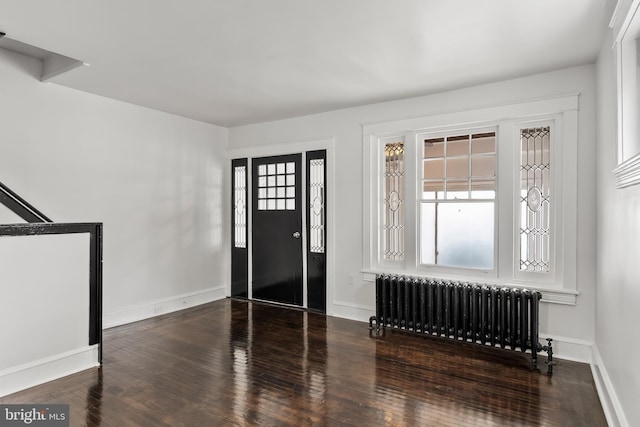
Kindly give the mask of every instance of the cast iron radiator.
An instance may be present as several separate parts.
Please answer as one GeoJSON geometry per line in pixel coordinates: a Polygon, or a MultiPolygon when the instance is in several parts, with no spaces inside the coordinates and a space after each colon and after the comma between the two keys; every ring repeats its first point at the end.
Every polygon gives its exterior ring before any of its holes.
{"type": "Polygon", "coordinates": [[[548,373],[552,374],[553,356],[551,339],[547,339],[549,345],[543,346],[539,343],[538,329],[539,303],[542,293],[532,290],[463,283],[445,280],[387,275],[376,275],[376,315],[369,319],[369,329],[378,335],[388,327],[418,333],[524,352],[531,350],[532,362],[535,369],[537,362],[537,352],[546,351],[548,356],[548,373]]]}

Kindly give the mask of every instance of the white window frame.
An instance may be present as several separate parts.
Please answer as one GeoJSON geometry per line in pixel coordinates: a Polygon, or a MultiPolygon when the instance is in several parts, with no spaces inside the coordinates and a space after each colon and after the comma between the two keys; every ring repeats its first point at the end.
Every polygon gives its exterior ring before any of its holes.
{"type": "MultiPolygon", "coordinates": [[[[494,264],[492,269],[454,267],[439,265],[430,265],[421,263],[421,256],[420,243],[418,237],[416,244],[417,255],[416,264],[418,272],[433,275],[440,275],[444,274],[451,275],[480,276],[493,278],[497,277],[498,255],[498,240],[497,236],[499,211],[499,192],[497,187],[494,202],[494,252],[493,256],[494,264]]],[[[423,178],[423,170],[424,148],[421,140],[428,138],[451,136],[458,134],[465,134],[480,133],[492,131],[496,131],[496,186],[499,182],[498,164],[498,126],[474,126],[472,127],[454,127],[450,129],[444,130],[422,132],[416,132],[417,139],[415,141],[417,154],[415,158],[417,176],[415,181],[416,185],[417,209],[419,209],[422,203],[421,190],[421,185],[423,178]]],[[[421,235],[422,231],[422,225],[416,210],[417,224],[417,235],[421,235]]]]}
{"type": "Polygon", "coordinates": [[[640,184],[640,126],[637,119],[640,113],[640,0],[627,1],[619,0],[609,25],[613,29],[615,39],[613,47],[615,51],[617,83],[617,166],[613,171],[616,179],[618,189],[640,184]]]}
{"type": "Polygon", "coordinates": [[[394,273],[536,289],[542,292],[544,301],[575,305],[577,293],[576,275],[578,107],[578,94],[571,95],[433,116],[367,125],[363,125],[363,201],[363,271],[365,280],[373,281],[376,273],[394,273]],[[421,265],[419,254],[419,225],[418,210],[420,195],[422,152],[420,141],[425,134],[473,130],[485,128],[496,128],[497,192],[495,202],[495,221],[494,270],[483,270],[421,265]],[[519,193],[520,165],[520,129],[543,125],[551,126],[552,198],[551,224],[552,236],[552,267],[548,273],[523,272],[519,268],[519,218],[517,202],[519,193]],[[382,176],[384,141],[388,142],[391,136],[405,141],[405,260],[389,262],[382,259],[382,176]]]}

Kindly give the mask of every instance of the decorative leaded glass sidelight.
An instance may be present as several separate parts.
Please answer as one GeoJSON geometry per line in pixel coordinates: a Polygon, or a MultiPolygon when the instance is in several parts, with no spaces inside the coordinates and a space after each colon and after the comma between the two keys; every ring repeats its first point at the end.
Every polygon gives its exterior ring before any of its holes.
{"type": "Polygon", "coordinates": [[[325,189],[325,161],[323,157],[319,159],[311,159],[309,162],[309,200],[310,204],[309,209],[310,234],[309,237],[310,251],[316,253],[325,253],[325,244],[324,240],[325,232],[324,214],[325,206],[324,199],[325,189]]]}
{"type": "Polygon", "coordinates": [[[232,237],[231,246],[231,296],[246,298],[248,297],[248,203],[248,158],[239,158],[231,160],[231,233],[232,237]]]}
{"type": "Polygon", "coordinates": [[[247,228],[246,196],[247,192],[246,173],[246,166],[236,166],[234,169],[234,246],[237,248],[246,248],[247,240],[246,238],[247,234],[247,228]]]}
{"type": "Polygon", "coordinates": [[[548,272],[550,268],[550,233],[551,195],[550,126],[520,129],[521,149],[520,180],[520,270],[530,272],[548,272]]]}
{"type": "Polygon", "coordinates": [[[307,262],[306,276],[307,282],[307,309],[325,313],[327,304],[327,259],[326,255],[327,249],[326,245],[327,227],[326,217],[327,201],[327,150],[315,150],[305,152],[306,172],[306,211],[307,217],[306,226],[307,240],[306,244],[307,248],[306,258],[307,262]]]}
{"type": "Polygon", "coordinates": [[[403,260],[405,251],[404,246],[404,181],[405,177],[404,156],[404,142],[392,142],[384,145],[384,218],[383,222],[384,234],[384,259],[394,261],[403,260]]]}

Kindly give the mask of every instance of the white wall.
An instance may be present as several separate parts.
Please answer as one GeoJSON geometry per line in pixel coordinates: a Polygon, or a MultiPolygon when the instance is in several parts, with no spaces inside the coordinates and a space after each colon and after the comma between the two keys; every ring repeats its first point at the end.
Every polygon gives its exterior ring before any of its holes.
{"type": "Polygon", "coordinates": [[[88,342],[89,326],[89,233],[82,234],[33,236],[0,236],[0,259],[2,263],[0,274],[3,296],[0,300],[0,336],[2,350],[0,354],[0,396],[48,380],[95,365],[98,361],[97,349],[91,349],[88,342]],[[71,366],[50,365],[51,359],[64,359],[81,354],[86,354],[88,364],[75,363],[71,366]],[[32,367],[44,364],[48,371],[43,378],[33,372],[32,367]]]}
{"type": "Polygon", "coordinates": [[[0,301],[0,328],[4,350],[0,354],[0,371],[9,367],[88,345],[89,323],[89,233],[83,234],[32,236],[0,236],[0,256],[3,266],[0,270],[0,281],[5,289],[12,289],[0,301]]]}
{"type": "Polygon", "coordinates": [[[0,180],[56,222],[104,222],[104,310],[106,326],[133,320],[224,296],[225,286],[229,281],[229,261],[225,235],[226,205],[224,169],[227,129],[38,81],[40,61],[0,49],[0,180]]]}
{"type": "Polygon", "coordinates": [[[640,395],[640,366],[637,361],[640,354],[640,341],[637,336],[640,323],[640,285],[638,265],[640,258],[640,186],[617,190],[612,171],[616,165],[617,152],[616,97],[616,86],[615,67],[611,33],[602,46],[597,65],[598,130],[597,159],[597,214],[598,218],[597,237],[597,289],[598,299],[596,307],[596,351],[599,355],[599,369],[605,384],[609,386],[609,397],[617,411],[620,424],[625,425],[625,418],[629,425],[640,425],[640,407],[637,400],[640,395]]]}
{"type": "Polygon", "coordinates": [[[363,282],[361,273],[362,263],[362,124],[373,123],[459,111],[551,96],[580,93],[579,134],[580,150],[577,154],[579,169],[578,207],[580,214],[578,218],[578,301],[576,306],[566,306],[555,304],[543,304],[541,311],[541,330],[544,334],[564,338],[555,350],[562,356],[584,360],[590,359],[590,348],[595,332],[594,312],[595,276],[595,161],[595,67],[590,65],[417,98],[371,105],[296,118],[233,128],[229,129],[229,147],[233,149],[254,146],[335,138],[335,180],[336,184],[335,203],[335,282],[328,311],[333,314],[363,320],[373,313],[374,296],[375,292],[372,284],[363,282]],[[348,276],[356,277],[354,285],[348,285],[348,276]]]}

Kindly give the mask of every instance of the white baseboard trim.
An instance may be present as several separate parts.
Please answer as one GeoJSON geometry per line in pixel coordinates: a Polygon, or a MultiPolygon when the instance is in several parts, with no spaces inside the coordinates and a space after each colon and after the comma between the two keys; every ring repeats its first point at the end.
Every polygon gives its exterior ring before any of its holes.
{"type": "Polygon", "coordinates": [[[592,373],[596,387],[607,422],[610,427],[628,427],[629,425],[621,405],[597,347],[594,343],[592,348],[593,352],[593,362],[591,365],[592,373]]]}
{"type": "Polygon", "coordinates": [[[98,357],[98,345],[93,345],[69,351],[31,362],[6,369],[0,371],[0,397],[4,396],[50,381],[88,369],[94,367],[99,366],[98,357]]]}
{"type": "Polygon", "coordinates": [[[357,321],[366,322],[368,323],[370,317],[375,315],[375,309],[367,306],[339,301],[333,301],[331,312],[333,316],[357,321]]]}
{"type": "MultiPolygon", "coordinates": [[[[553,340],[552,345],[554,358],[590,364],[592,363],[592,354],[593,342],[591,341],[576,339],[567,337],[557,336],[541,332],[539,334],[539,342],[544,345],[547,343],[546,338],[552,338],[553,340]]],[[[545,355],[546,351],[539,354],[545,355]]]]}
{"type": "Polygon", "coordinates": [[[226,296],[226,287],[218,287],[180,295],[168,298],[156,300],[146,303],[128,306],[106,312],[103,315],[103,328],[108,328],[130,323],[192,307],[225,298],[226,296]]]}
{"type": "MultiPolygon", "coordinates": [[[[585,363],[592,363],[592,350],[593,342],[565,337],[547,334],[540,332],[540,342],[546,346],[546,338],[553,338],[553,345],[554,357],[560,359],[580,362],[585,363]]],[[[375,315],[375,309],[367,306],[339,301],[334,301],[333,306],[332,315],[339,317],[368,323],[370,317],[375,315]]]]}

